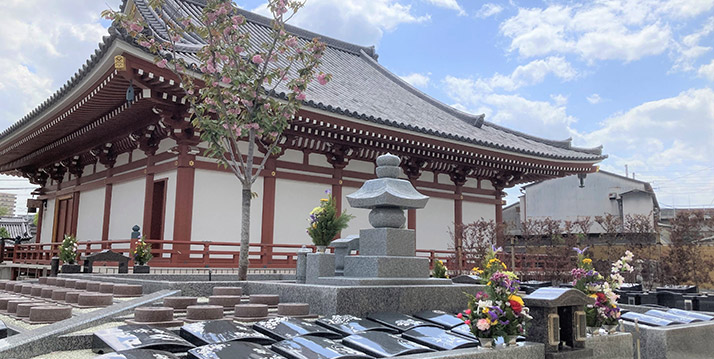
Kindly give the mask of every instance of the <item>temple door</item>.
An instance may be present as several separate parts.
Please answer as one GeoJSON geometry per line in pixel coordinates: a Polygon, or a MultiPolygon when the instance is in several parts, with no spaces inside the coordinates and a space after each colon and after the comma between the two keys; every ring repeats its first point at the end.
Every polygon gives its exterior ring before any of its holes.
{"type": "Polygon", "coordinates": [[[62,197],[58,197],[55,207],[55,215],[53,235],[53,242],[62,242],[66,234],[76,235],[78,207],[78,196],[76,192],[74,194],[62,197]]]}

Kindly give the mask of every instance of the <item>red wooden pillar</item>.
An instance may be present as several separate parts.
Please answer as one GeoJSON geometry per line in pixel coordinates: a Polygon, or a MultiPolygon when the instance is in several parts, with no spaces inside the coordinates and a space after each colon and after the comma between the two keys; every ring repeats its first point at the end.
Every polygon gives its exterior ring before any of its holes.
{"type": "Polygon", "coordinates": [[[497,246],[503,247],[505,245],[504,240],[504,231],[505,229],[503,223],[503,212],[502,187],[496,187],[495,204],[495,220],[497,231],[496,233],[497,237],[497,246]]]}
{"type": "Polygon", "coordinates": [[[109,230],[111,210],[112,190],[112,183],[108,183],[113,174],[113,163],[111,167],[107,168],[107,173],[105,181],[105,191],[104,208],[102,230],[102,235],[101,239],[102,243],[102,249],[109,249],[109,230]]]}
{"type": "Polygon", "coordinates": [[[142,233],[146,235],[148,239],[160,239],[155,237],[156,234],[151,234],[151,217],[153,202],[154,174],[151,170],[155,160],[154,159],[153,153],[147,153],[147,163],[144,172],[146,174],[145,179],[145,192],[144,209],[142,225],[142,233]]]}
{"type": "MultiPolygon", "coordinates": [[[[274,230],[275,208],[276,184],[276,158],[272,157],[266,161],[265,168],[266,175],[263,178],[263,197],[262,208],[261,231],[261,244],[272,245],[274,242],[274,230]]],[[[268,261],[263,263],[269,263],[272,256],[272,249],[269,245],[263,248],[268,261]]]]}
{"type": "Polygon", "coordinates": [[[464,168],[457,168],[452,172],[450,174],[450,178],[455,185],[454,196],[454,244],[456,252],[457,266],[457,270],[461,271],[463,268],[463,203],[462,186],[466,183],[469,170],[464,168]]]}
{"type": "MultiPolygon", "coordinates": [[[[186,242],[191,241],[192,215],[194,193],[195,171],[194,163],[195,159],[195,155],[188,154],[189,145],[185,143],[178,143],[179,156],[175,164],[177,165],[175,205],[175,209],[173,233],[173,240],[179,242],[186,242]]],[[[190,244],[184,243],[180,244],[174,244],[173,248],[178,254],[176,258],[171,260],[181,261],[188,259],[190,255],[190,244]]]]}

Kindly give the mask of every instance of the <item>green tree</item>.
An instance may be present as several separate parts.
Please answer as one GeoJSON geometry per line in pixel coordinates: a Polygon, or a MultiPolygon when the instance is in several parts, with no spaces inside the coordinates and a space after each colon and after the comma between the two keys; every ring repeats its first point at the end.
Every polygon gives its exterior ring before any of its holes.
{"type": "Polygon", "coordinates": [[[9,215],[10,211],[8,208],[1,206],[0,207],[0,217],[9,215]]]}
{"type": "Polygon", "coordinates": [[[10,233],[8,231],[5,227],[0,227],[0,238],[10,238],[10,233]]]}
{"type": "Polygon", "coordinates": [[[332,77],[317,70],[326,45],[316,39],[308,40],[298,38],[285,32],[285,23],[304,5],[304,1],[286,0],[269,0],[267,5],[273,17],[272,28],[265,40],[251,34],[246,27],[246,19],[238,13],[232,0],[208,0],[199,19],[186,14],[178,17],[164,13],[163,0],[150,0],[149,4],[164,21],[168,37],[152,36],[143,31],[147,24],[138,11],[127,10],[123,13],[110,10],[103,11],[104,18],[114,20],[115,25],[125,30],[137,43],[156,55],[156,65],[171,70],[181,79],[195,127],[200,131],[200,138],[209,146],[206,154],[217,159],[237,177],[242,187],[242,219],[239,265],[239,281],[247,278],[252,187],[270,154],[279,152],[280,137],[306,97],[305,89],[315,79],[324,86],[332,77]],[[199,63],[197,68],[185,62],[177,53],[180,48],[178,44],[186,33],[200,35],[207,43],[196,55],[199,63]],[[259,145],[266,153],[259,162],[255,156],[259,145]],[[287,93],[283,99],[276,98],[275,93],[287,93]],[[248,144],[243,151],[239,143],[248,144]]]}

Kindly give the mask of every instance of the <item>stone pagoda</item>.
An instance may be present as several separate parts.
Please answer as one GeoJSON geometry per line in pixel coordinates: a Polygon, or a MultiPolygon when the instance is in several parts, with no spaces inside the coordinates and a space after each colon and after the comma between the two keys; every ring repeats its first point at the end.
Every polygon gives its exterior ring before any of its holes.
{"type": "Polygon", "coordinates": [[[360,230],[358,242],[359,255],[347,256],[343,258],[344,268],[340,276],[323,276],[312,280],[313,283],[339,285],[372,285],[451,284],[449,279],[429,279],[429,259],[416,257],[416,234],[414,230],[404,228],[406,221],[404,209],[423,209],[429,198],[416,190],[409,181],[398,178],[401,172],[399,156],[388,154],[377,157],[376,179],[366,181],[358,191],[347,196],[350,206],[354,208],[370,209],[369,222],[374,228],[360,230]]]}

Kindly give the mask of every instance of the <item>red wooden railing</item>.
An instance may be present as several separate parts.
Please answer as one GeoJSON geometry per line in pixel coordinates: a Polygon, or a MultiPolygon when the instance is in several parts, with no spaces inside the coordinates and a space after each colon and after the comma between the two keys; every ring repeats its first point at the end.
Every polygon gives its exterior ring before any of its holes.
{"type": "MultiPolygon", "coordinates": [[[[208,241],[207,242],[146,240],[151,244],[154,257],[149,263],[153,267],[190,268],[237,268],[239,256],[240,243],[208,241]]],[[[249,251],[250,267],[255,268],[287,269],[296,267],[297,252],[303,245],[285,244],[267,244],[251,243],[249,251]]],[[[52,258],[59,255],[59,244],[45,243],[8,246],[2,256],[4,261],[22,264],[49,265],[52,258]]],[[[555,257],[544,254],[519,254],[514,255],[515,267],[511,269],[520,273],[544,273],[556,268],[567,267],[574,262],[572,258],[555,257]]],[[[136,243],[137,239],[97,241],[78,242],[79,258],[108,249],[130,257],[136,243]]],[[[445,250],[416,250],[416,256],[428,258],[432,267],[435,260],[442,260],[452,273],[459,267],[457,261],[455,251],[445,250]]],[[[461,267],[465,272],[478,265],[470,259],[475,257],[466,252],[462,259],[461,267]]],[[[500,253],[500,259],[509,265],[511,261],[510,253],[500,253]]],[[[310,250],[315,251],[315,246],[306,245],[310,250]]]]}

